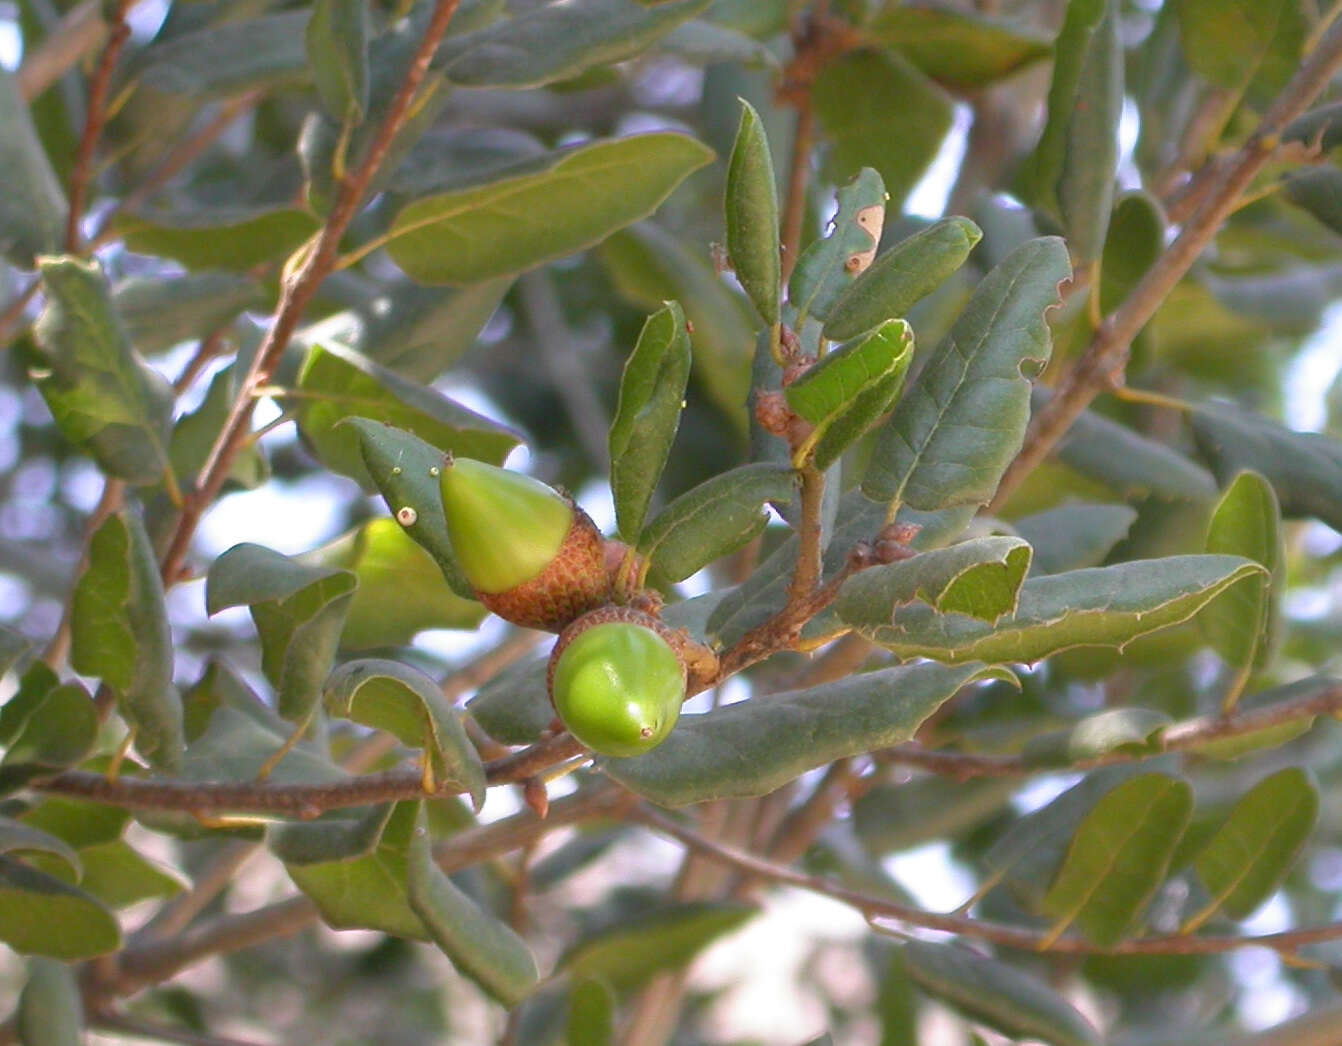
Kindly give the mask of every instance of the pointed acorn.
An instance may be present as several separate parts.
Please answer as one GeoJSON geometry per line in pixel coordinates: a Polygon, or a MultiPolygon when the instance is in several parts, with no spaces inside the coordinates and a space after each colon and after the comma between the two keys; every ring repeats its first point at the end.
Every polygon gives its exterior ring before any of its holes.
{"type": "Polygon", "coordinates": [[[472,460],[448,457],[440,470],[440,487],[448,534],[458,562],[481,602],[500,617],[525,627],[558,632],[583,613],[608,601],[609,591],[602,536],[590,518],[568,498],[532,477],[472,460]]]}
{"type": "Polygon", "coordinates": [[[675,636],[658,620],[631,607],[603,607],[576,620],[560,636],[549,661],[548,682],[551,700],[560,719],[577,740],[596,753],[622,757],[640,755],[663,742],[677,722],[686,693],[686,669],[673,644],[675,636]]]}

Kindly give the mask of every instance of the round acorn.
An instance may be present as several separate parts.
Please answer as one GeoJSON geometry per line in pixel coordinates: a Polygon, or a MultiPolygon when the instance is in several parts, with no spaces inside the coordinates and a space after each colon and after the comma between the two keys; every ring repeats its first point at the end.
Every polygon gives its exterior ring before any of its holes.
{"type": "Polygon", "coordinates": [[[638,756],[662,743],[674,727],[686,694],[686,668],[673,644],[674,637],[662,622],[634,608],[607,606],[582,616],[563,631],[551,655],[547,674],[550,697],[560,719],[574,737],[595,753],[619,757],[638,756]]]}
{"type": "Polygon", "coordinates": [[[500,617],[525,627],[557,632],[583,613],[609,601],[609,587],[602,536],[592,520],[572,500],[533,478],[473,460],[448,456],[440,470],[440,487],[449,539],[461,567],[481,602],[500,617]]]}

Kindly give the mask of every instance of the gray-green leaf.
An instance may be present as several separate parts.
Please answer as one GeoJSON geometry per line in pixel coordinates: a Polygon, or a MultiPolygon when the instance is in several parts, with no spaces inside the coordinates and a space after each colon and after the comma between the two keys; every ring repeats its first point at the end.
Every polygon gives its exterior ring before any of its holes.
{"type": "Polygon", "coordinates": [[[624,785],[662,805],[677,806],[718,798],[759,796],[774,790],[808,770],[840,758],[883,748],[909,739],[927,717],[964,686],[987,679],[1015,680],[1009,670],[976,664],[951,667],[927,662],[856,675],[835,683],[725,706],[703,715],[684,715],[665,743],[641,757],[605,761],[606,772],[624,785]]]}
{"type": "Polygon", "coordinates": [[[74,591],[71,620],[71,664],[81,673],[98,677],[117,694],[119,710],[135,731],[137,749],[157,768],[168,770],[178,767],[184,745],[182,702],[173,686],[174,647],[156,558],[139,516],[127,510],[109,516],[90,538],[88,564],[74,591]]]}
{"type": "Polygon", "coordinates": [[[1096,1030],[1075,1008],[1043,982],[1007,964],[988,959],[959,946],[912,941],[903,946],[906,974],[926,992],[975,1021],[982,1023],[1013,1039],[1039,1040],[1054,1046],[1100,1046],[1102,1041],[1096,1030]]]}
{"type": "Polygon", "coordinates": [[[855,337],[888,319],[906,316],[913,305],[933,291],[962,265],[982,236],[981,230],[967,218],[954,217],[941,220],[906,238],[878,256],[871,266],[846,288],[831,309],[823,329],[824,337],[841,341],[855,337]]]}
{"type": "Polygon", "coordinates": [[[466,734],[456,710],[449,704],[438,684],[418,670],[398,662],[382,659],[367,659],[343,664],[329,677],[324,688],[324,704],[328,713],[391,733],[409,748],[423,749],[431,767],[436,786],[441,789],[454,788],[470,795],[477,811],[484,801],[485,777],[482,761],[466,734]]]}
{"type": "Polygon", "coordinates": [[[684,315],[677,302],[668,302],[661,310],[649,317],[624,368],[616,413],[610,428],[611,484],[620,533],[629,541],[638,539],[655,489],[670,452],[679,423],[691,363],[690,342],[684,315]]]}
{"type": "Polygon", "coordinates": [[[248,605],[261,640],[263,670],[276,691],[277,707],[284,717],[302,721],[315,706],[330,668],[357,579],[350,571],[306,565],[259,545],[243,543],[226,550],[211,566],[206,583],[207,612],[211,614],[230,606],[248,605]]]}
{"type": "Polygon", "coordinates": [[[777,191],[769,144],[758,114],[743,98],[741,120],[728,165],[725,195],[727,253],[738,279],[767,326],[779,323],[781,269],[777,191]]]}
{"type": "Polygon", "coordinates": [[[790,501],[797,477],[791,468],[763,463],[742,466],[719,474],[675,499],[645,526],[638,542],[638,548],[650,561],[652,570],[672,581],[680,581],[747,542],[767,525],[767,515],[760,510],[766,501],[790,501]]]}
{"type": "Polygon", "coordinates": [[[370,28],[366,0],[315,0],[306,28],[305,37],[307,56],[318,92],[329,113],[337,120],[360,120],[367,111],[370,93],[368,43],[370,28]]]}
{"type": "Polygon", "coordinates": [[[850,183],[839,189],[837,195],[838,209],[829,235],[815,241],[800,255],[789,281],[789,302],[797,311],[796,327],[800,328],[808,316],[823,321],[843,293],[872,263],[883,230],[887,196],[881,175],[869,167],[863,167],[850,183]]]}
{"type": "Polygon", "coordinates": [[[33,376],[64,436],[85,448],[106,471],[135,485],[160,481],[168,465],[168,434],[172,397],[168,382],[136,355],[114,309],[104,274],[96,262],[84,262],[72,257],[56,257],[39,262],[47,302],[33,332],[43,357],[33,376]]]}
{"type": "Polygon", "coordinates": [[[63,240],[68,210],[65,195],[34,128],[29,109],[20,92],[15,76],[7,69],[0,69],[0,183],[6,188],[0,195],[0,255],[19,268],[33,268],[35,256],[58,251],[63,240]]]}
{"type": "Polygon", "coordinates": [[[484,911],[454,884],[433,860],[428,831],[421,812],[409,844],[407,886],[409,904],[433,940],[458,969],[504,1006],[514,1007],[529,995],[539,979],[535,960],[524,940],[496,917],[484,911]]]}
{"type": "Polygon", "coordinates": [[[1017,248],[984,279],[942,343],[906,393],[878,439],[862,490],[873,500],[906,504],[924,510],[987,502],[992,497],[1003,471],[1019,451],[1030,411],[1028,368],[1044,366],[1052,349],[1044,312],[1059,300],[1058,285],[1072,274],[1063,241],[1050,237],[1030,241],[1017,248]]]}
{"type": "Polygon", "coordinates": [[[712,150],[684,134],[660,132],[584,144],[529,162],[524,172],[476,186],[415,200],[399,212],[388,234],[388,252],[407,274],[421,283],[470,283],[501,275],[515,274],[598,243],[617,230],[651,214],[686,176],[713,160],[712,150]]]}
{"type": "Polygon", "coordinates": [[[996,662],[1035,662],[1057,652],[1079,646],[1112,646],[1120,649],[1134,638],[1187,620],[1235,581],[1263,571],[1262,566],[1239,557],[1192,555],[1131,562],[1028,579],[1021,587],[1017,611],[994,625],[961,614],[942,614],[917,604],[895,610],[892,620],[854,625],[857,632],[903,657],[927,657],[954,663],[973,660],[996,662]]]}

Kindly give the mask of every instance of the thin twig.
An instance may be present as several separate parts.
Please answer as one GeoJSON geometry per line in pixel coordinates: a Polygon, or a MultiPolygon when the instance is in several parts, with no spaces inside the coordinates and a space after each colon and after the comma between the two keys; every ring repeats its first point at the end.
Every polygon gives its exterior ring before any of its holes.
{"type": "Polygon", "coordinates": [[[1048,454],[1095,397],[1112,382],[1120,380],[1134,338],[1220,230],[1242,194],[1279,149],[1281,131],[1325,89],[1342,63],[1342,21],[1331,25],[1317,47],[1275,101],[1253,134],[1224,169],[1218,171],[1215,185],[1175,238],[1117,309],[1104,320],[1082,358],[1063,380],[1047,405],[1032,420],[1022,451],[1006,472],[989,509],[998,510],[1018,485],[1048,454]]]}
{"type": "Polygon", "coordinates": [[[94,155],[108,116],[107,106],[112,74],[130,33],[126,17],[134,0],[117,0],[105,46],[90,81],[85,125],[78,145],[70,180],[65,247],[69,253],[78,253],[81,247],[80,222],[83,215],[94,155]]]}
{"type": "Polygon", "coordinates": [[[780,232],[782,282],[786,284],[799,256],[807,198],[807,188],[811,171],[811,157],[814,135],[814,111],[809,89],[797,101],[797,119],[793,138],[788,180],[780,232]]]}
{"type": "Polygon", "coordinates": [[[6,346],[20,327],[28,306],[39,290],[41,282],[39,278],[35,278],[0,311],[0,347],[6,346]]]}
{"type": "Polygon", "coordinates": [[[872,920],[887,919],[899,923],[983,940],[1011,949],[1082,955],[1095,954],[1146,954],[1183,955],[1216,954],[1255,946],[1271,948],[1280,952],[1292,952],[1307,945],[1342,938],[1342,922],[1262,935],[1155,936],[1124,941],[1110,947],[1097,946],[1080,937],[1067,935],[1050,942],[1048,933],[961,915],[933,913],[854,890],[824,876],[803,873],[713,841],[645,804],[630,814],[631,819],[676,840],[700,854],[760,878],[803,889],[846,903],[872,920]]]}
{"type": "Polygon", "coordinates": [[[412,106],[427,73],[432,58],[458,6],[458,0],[437,0],[427,27],[398,90],[359,167],[341,185],[324,227],[291,273],[283,281],[281,295],[273,320],[239,389],[229,415],[208,457],[199,480],[183,507],[161,563],[161,574],[168,585],[180,577],[194,531],[206,508],[214,501],[231,471],[232,464],[246,442],[255,403],[254,390],[267,383],[311,299],[334,266],[340,241],[363,201],[373,178],[382,164],[396,135],[411,114],[412,106]]]}
{"type": "Polygon", "coordinates": [[[1241,737],[1282,725],[1342,711],[1342,683],[1315,694],[1250,710],[1241,710],[1230,716],[1203,716],[1173,724],[1161,733],[1158,744],[1147,750],[1115,750],[1095,758],[1059,766],[1047,765],[1015,755],[987,755],[930,749],[918,744],[902,745],[882,753],[881,759],[964,780],[985,777],[1005,777],[1085,769],[1152,758],[1163,754],[1194,751],[1211,743],[1241,737]]]}

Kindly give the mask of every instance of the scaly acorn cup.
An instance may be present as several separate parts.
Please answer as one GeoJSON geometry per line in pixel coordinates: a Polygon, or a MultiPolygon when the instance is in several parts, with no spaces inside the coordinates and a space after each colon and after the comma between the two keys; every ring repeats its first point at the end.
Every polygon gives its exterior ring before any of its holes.
{"type": "Polygon", "coordinates": [[[521,626],[559,633],[578,616],[609,601],[609,586],[602,537],[592,520],[572,500],[533,478],[470,459],[447,457],[440,471],[440,487],[449,539],[462,569],[481,602],[500,617],[521,626]]]}
{"type": "Polygon", "coordinates": [[[584,615],[563,631],[549,659],[547,682],[551,700],[561,721],[577,740],[596,753],[620,757],[637,756],[657,746],[668,736],[677,722],[686,693],[686,668],[675,648],[675,634],[657,619],[630,607],[606,606],[584,615]]]}

